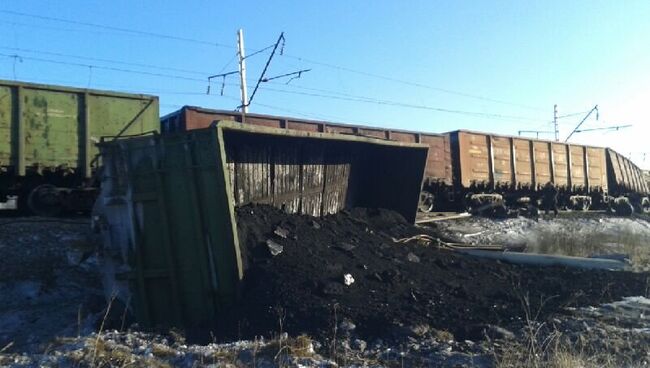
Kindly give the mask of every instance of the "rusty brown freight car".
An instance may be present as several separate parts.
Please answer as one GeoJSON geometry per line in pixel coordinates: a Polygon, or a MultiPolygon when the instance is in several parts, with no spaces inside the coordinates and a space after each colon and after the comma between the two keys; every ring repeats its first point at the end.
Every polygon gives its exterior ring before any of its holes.
{"type": "Polygon", "coordinates": [[[449,133],[454,161],[459,163],[455,167],[455,184],[460,187],[467,188],[474,186],[492,189],[503,188],[529,188],[534,190],[549,182],[561,188],[572,188],[577,191],[593,191],[597,190],[608,191],[606,171],[605,149],[602,148],[523,138],[467,131],[455,131],[449,133]]]}
{"type": "Polygon", "coordinates": [[[506,201],[515,201],[523,197],[534,197],[548,182],[559,189],[561,202],[569,204],[579,196],[588,196],[594,201],[602,202],[609,189],[607,172],[606,149],[602,148],[549,141],[460,130],[448,133],[451,139],[454,185],[456,193],[464,197],[487,193],[496,194],[491,199],[501,201],[501,195],[507,196],[506,201]]]}
{"type": "Polygon", "coordinates": [[[246,114],[245,119],[241,113],[233,111],[215,110],[189,106],[186,106],[161,118],[161,132],[167,133],[190,130],[208,127],[216,120],[231,120],[259,126],[315,132],[365,136],[407,143],[422,143],[429,146],[425,172],[425,189],[431,192],[436,198],[443,199],[442,193],[449,193],[452,183],[452,168],[450,144],[448,135],[355,125],[343,124],[321,121],[257,114],[246,114]]]}
{"type": "Polygon", "coordinates": [[[631,193],[645,195],[649,194],[649,190],[647,182],[644,179],[643,171],[628,159],[611,149],[607,149],[607,156],[609,172],[608,174],[610,186],[614,195],[628,195],[631,193]]]}

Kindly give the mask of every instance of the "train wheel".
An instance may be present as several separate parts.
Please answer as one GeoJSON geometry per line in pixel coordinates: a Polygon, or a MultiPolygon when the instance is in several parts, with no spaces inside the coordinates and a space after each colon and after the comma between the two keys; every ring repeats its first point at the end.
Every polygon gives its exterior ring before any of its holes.
{"type": "Polygon", "coordinates": [[[434,199],[435,199],[434,195],[429,192],[423,190],[420,194],[420,198],[418,208],[420,212],[429,213],[427,212],[432,212],[434,208],[434,199]]]}
{"type": "Polygon", "coordinates": [[[646,197],[644,197],[641,201],[641,211],[646,214],[650,213],[650,198],[646,197]]]}
{"type": "Polygon", "coordinates": [[[35,214],[42,216],[58,216],[63,210],[61,198],[57,187],[50,184],[42,184],[31,191],[28,198],[27,203],[30,210],[35,214]]]}

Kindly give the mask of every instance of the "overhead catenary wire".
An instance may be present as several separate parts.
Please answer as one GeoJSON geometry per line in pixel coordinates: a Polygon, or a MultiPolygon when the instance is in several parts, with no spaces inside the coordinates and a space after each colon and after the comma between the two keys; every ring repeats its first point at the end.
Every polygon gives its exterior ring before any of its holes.
{"type": "MultiPolygon", "coordinates": [[[[322,66],[329,68],[392,82],[435,91],[467,98],[475,99],[488,102],[513,106],[538,111],[546,111],[546,109],[526,105],[478,95],[429,85],[419,82],[404,80],[397,78],[359,70],[298,56],[284,54],[281,56],[304,62],[322,66]]],[[[222,43],[192,38],[126,28],[73,20],[49,16],[45,16],[8,10],[0,10],[0,13],[9,14],[15,16],[79,25],[128,34],[132,34],[206,45],[210,45],[232,49],[236,49],[236,47],[222,43]]],[[[254,53],[264,50],[250,48],[254,53]]]]}
{"type": "Polygon", "coordinates": [[[368,72],[318,61],[312,60],[306,58],[284,54],[283,56],[297,60],[338,70],[392,82],[419,88],[432,90],[458,96],[480,100],[495,103],[519,107],[522,108],[539,111],[545,111],[545,109],[530,106],[477,95],[447,89],[428,85],[418,82],[410,81],[368,72]]]}
{"type": "Polygon", "coordinates": [[[0,10],[0,13],[42,20],[52,21],[89,27],[125,33],[135,34],[139,35],[159,38],[199,44],[228,48],[235,48],[232,46],[221,43],[191,38],[153,32],[147,31],[137,30],[101,24],[87,22],[40,15],[26,13],[9,10],[0,10]]]}
{"type": "Polygon", "coordinates": [[[111,59],[91,57],[86,56],[40,50],[16,47],[0,46],[0,49],[18,52],[36,54],[60,57],[106,63],[115,64],[145,68],[163,70],[199,75],[205,75],[210,74],[210,72],[162,66],[143,63],[139,63],[123,61],[111,59]]]}
{"type": "MultiPolygon", "coordinates": [[[[400,102],[386,100],[382,100],[361,96],[357,98],[294,91],[290,91],[266,87],[259,87],[260,89],[273,92],[323,98],[354,102],[370,103],[373,104],[426,110],[484,118],[493,119],[498,119],[536,121],[542,121],[541,119],[537,119],[519,116],[459,110],[423,105],[418,105],[400,102]]],[[[63,61],[33,57],[26,57],[20,56],[22,59],[64,65],[88,68],[89,67],[106,70],[157,77],[161,77],[188,81],[205,83],[205,79],[182,76],[172,74],[158,73],[121,68],[63,61]]],[[[9,54],[0,53],[0,56],[14,58],[18,56],[9,54]]],[[[234,84],[225,84],[228,85],[236,85],[234,84]]]]}
{"type": "Polygon", "coordinates": [[[25,56],[14,54],[10,54],[0,53],[0,56],[13,58],[18,57],[25,60],[30,60],[63,65],[75,66],[87,68],[90,67],[97,69],[101,69],[126,73],[138,74],[151,76],[193,81],[198,81],[205,82],[205,79],[201,79],[183,76],[168,74],[133,70],[129,69],[106,66],[88,64],[48,59],[29,56],[25,56]]]}
{"type": "MultiPolygon", "coordinates": [[[[89,57],[80,55],[76,55],[39,50],[23,48],[0,46],[0,49],[39,54],[63,57],[75,58],[77,59],[118,64],[164,70],[175,71],[197,75],[206,75],[210,72],[176,68],[166,67],[142,63],[138,63],[128,62],[110,59],[89,57]]],[[[323,89],[292,85],[291,88],[327,93],[334,95],[339,95],[352,98],[376,101],[382,101],[376,98],[363,96],[323,89]]],[[[271,81],[277,78],[297,73],[309,71],[311,69],[307,69],[296,72],[288,73],[275,77],[263,79],[263,82],[280,85],[287,85],[284,83],[271,83],[271,81]]],[[[217,76],[221,75],[224,69],[232,63],[238,54],[235,53],[229,62],[222,68],[217,76]]],[[[120,69],[118,71],[133,73],[139,73],[139,71],[120,69]]],[[[535,120],[542,121],[542,119],[534,119],[517,117],[516,120],[535,120]]],[[[583,112],[564,115],[557,118],[567,117],[577,115],[583,112]]],[[[58,61],[42,59],[39,61],[63,63],[58,61]]],[[[102,68],[101,66],[96,66],[84,64],[84,66],[102,68]]],[[[319,95],[314,94],[317,98],[319,95]]],[[[80,65],[76,63],[71,64],[80,65]]]]}
{"type": "Polygon", "coordinates": [[[530,121],[546,121],[543,119],[538,119],[512,115],[498,114],[459,110],[423,105],[419,105],[407,103],[363,97],[356,98],[352,97],[345,97],[313,93],[284,90],[266,87],[260,87],[264,90],[273,92],[308,96],[325,98],[346,101],[369,103],[380,105],[394,106],[426,110],[441,112],[464,115],[479,117],[494,118],[498,118],[511,120],[530,121]]]}
{"type": "MultiPolygon", "coordinates": [[[[353,101],[374,103],[378,104],[408,107],[423,109],[427,109],[427,107],[420,106],[416,107],[410,105],[397,102],[382,100],[377,98],[364,96],[323,89],[292,85],[291,88],[327,93],[329,96],[313,93],[309,94],[268,88],[262,88],[266,90],[279,93],[286,93],[317,97],[330,98],[353,101]],[[334,97],[338,95],[351,98],[350,99],[334,97]]],[[[87,60],[128,65],[141,67],[145,67],[190,73],[197,75],[207,75],[209,72],[185,69],[164,67],[141,63],[134,63],[108,59],[96,58],[38,50],[0,46],[1,49],[56,56],[76,58],[83,60],[87,60]]],[[[28,57],[23,57],[38,61],[71,65],[110,70],[154,76],[163,76],[165,77],[196,81],[205,81],[205,79],[197,79],[181,76],[131,70],[78,63],[40,58],[28,57]]],[[[500,117],[513,120],[542,121],[548,123],[543,119],[539,119],[517,116],[509,116],[501,114],[490,114],[493,118],[500,117]]],[[[270,84],[285,85],[285,83],[272,83],[271,81],[278,77],[272,77],[263,81],[270,84]]],[[[559,118],[577,115],[581,113],[574,113],[557,117],[559,118]]],[[[457,113],[448,109],[441,109],[445,112],[457,113]]],[[[481,114],[482,113],[466,112],[471,115],[481,114]]],[[[232,61],[223,66],[222,70],[226,68],[232,61]]],[[[280,76],[285,76],[294,73],[288,73],[280,76]]],[[[15,58],[19,55],[10,55],[15,58]]],[[[235,60],[236,55],[230,60],[235,60]]],[[[6,54],[0,54],[0,55],[9,56],[6,54]]]]}

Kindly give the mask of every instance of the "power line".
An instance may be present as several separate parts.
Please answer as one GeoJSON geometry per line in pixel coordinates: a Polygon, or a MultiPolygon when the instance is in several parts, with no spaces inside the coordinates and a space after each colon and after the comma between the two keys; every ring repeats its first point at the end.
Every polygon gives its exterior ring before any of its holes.
{"type": "Polygon", "coordinates": [[[58,22],[102,29],[119,32],[135,34],[139,35],[173,40],[206,45],[228,48],[234,48],[233,46],[209,41],[195,39],[191,38],[159,33],[131,29],[86,22],[59,18],[25,13],[8,10],[0,10],[1,13],[36,19],[58,22]]]}
{"type": "Polygon", "coordinates": [[[62,53],[47,51],[12,47],[4,46],[0,46],[0,49],[38,54],[69,58],[114,64],[126,65],[131,66],[179,72],[198,75],[206,75],[211,73],[207,72],[192,70],[161,66],[149,64],[128,62],[110,59],[99,58],[76,55],[62,53]]]}
{"type": "Polygon", "coordinates": [[[25,56],[0,53],[0,56],[8,57],[13,58],[18,57],[25,60],[30,60],[48,63],[63,65],[75,66],[89,68],[93,68],[126,73],[138,74],[151,76],[158,77],[162,77],[182,80],[193,81],[197,81],[204,82],[206,79],[201,79],[189,77],[167,74],[133,70],[121,68],[112,67],[78,63],[62,61],[33,57],[29,57],[25,56]]]}
{"type": "Polygon", "coordinates": [[[583,111],[579,112],[571,113],[559,116],[556,118],[559,119],[564,118],[571,117],[588,113],[590,111],[583,111]]]}
{"type": "Polygon", "coordinates": [[[459,96],[469,98],[495,103],[514,106],[537,111],[545,111],[545,109],[530,106],[476,95],[466,93],[433,86],[426,85],[422,83],[398,79],[393,77],[389,77],[377,74],[331,64],[308,59],[302,57],[289,55],[285,54],[284,57],[291,58],[297,60],[338,70],[383,80],[411,86],[445,93],[459,96]]]}
{"type": "MultiPolygon", "coordinates": [[[[539,111],[545,111],[546,109],[506,101],[478,95],[432,86],[417,82],[409,81],[359,70],[306,58],[283,54],[284,57],[329,68],[392,82],[454,95],[488,102],[514,106],[527,109],[539,111]]],[[[48,16],[44,16],[7,10],[0,10],[1,13],[42,20],[72,24],[120,32],[166,39],[227,48],[236,49],[236,47],[221,43],[191,38],[125,28],[72,20],[48,16]]],[[[257,53],[265,49],[250,49],[257,53]]]]}
{"type": "MultiPolygon", "coordinates": [[[[12,47],[0,46],[1,49],[62,57],[68,57],[77,59],[125,65],[180,72],[197,75],[208,75],[209,72],[159,66],[150,64],[128,62],[110,59],[98,58],[47,51],[12,47]]],[[[293,88],[326,93],[330,94],[371,101],[383,101],[375,98],[345,93],[329,90],[292,85],[289,87],[293,88]]],[[[83,66],[91,68],[95,68],[112,70],[130,73],[139,73],[149,75],[163,76],[173,78],[185,78],[180,76],[163,75],[158,73],[144,72],[115,68],[104,68],[100,66],[75,63],[70,63],[70,65],[83,66]]],[[[63,64],[67,62],[35,58],[31,58],[34,60],[63,64]]],[[[237,57],[236,53],[231,59],[222,69],[222,72],[237,57]]],[[[262,81],[272,84],[285,86],[285,83],[270,83],[273,77],[262,81]]],[[[516,120],[539,120],[528,118],[520,117],[516,117],[516,120]]],[[[559,118],[576,115],[580,113],[575,113],[557,117],[559,118]]],[[[322,97],[322,95],[313,94],[317,97],[322,97]]],[[[294,74],[299,72],[295,72],[284,75],[294,74]]],[[[276,92],[281,92],[278,90],[272,90],[276,92]]],[[[284,93],[292,93],[288,91],[284,93]]]]}
{"type": "Polygon", "coordinates": [[[403,107],[449,113],[466,115],[480,117],[501,119],[535,121],[544,121],[541,119],[536,119],[518,116],[498,114],[478,112],[450,109],[446,108],[412,104],[399,102],[362,97],[357,98],[328,95],[314,93],[310,93],[277,89],[265,87],[261,87],[261,89],[274,92],[299,95],[317,97],[346,101],[369,103],[380,105],[385,105],[403,107]]]}
{"type": "MultiPolygon", "coordinates": [[[[345,101],[358,102],[425,110],[477,117],[481,118],[522,121],[543,121],[540,119],[536,119],[518,116],[468,111],[429,106],[425,105],[418,105],[387,100],[376,99],[363,96],[355,97],[345,97],[330,95],[283,90],[266,87],[259,87],[263,90],[280,93],[325,98],[345,101]]],[[[128,69],[94,65],[62,61],[33,57],[29,57],[0,53],[0,56],[12,58],[19,57],[23,59],[56,64],[113,71],[159,77],[205,83],[205,79],[194,78],[190,77],[176,75],[133,70],[128,69]]],[[[234,84],[225,84],[228,85],[236,85],[234,84]]]]}

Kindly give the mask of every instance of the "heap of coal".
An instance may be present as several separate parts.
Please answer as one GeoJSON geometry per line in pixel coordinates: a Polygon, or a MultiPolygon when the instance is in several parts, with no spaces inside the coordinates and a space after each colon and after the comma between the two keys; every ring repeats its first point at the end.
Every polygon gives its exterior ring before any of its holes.
{"type": "Polygon", "coordinates": [[[240,242],[245,258],[245,277],[240,300],[228,314],[232,326],[221,330],[231,337],[243,338],[287,332],[292,335],[304,333],[316,337],[329,337],[336,333],[353,333],[359,337],[388,339],[421,334],[433,329],[452,332],[457,339],[482,339],[487,328],[496,326],[507,327],[520,325],[527,312],[536,314],[541,321],[570,307],[594,305],[621,299],[626,296],[646,295],[648,274],[585,270],[569,268],[521,266],[463,256],[434,246],[397,243],[393,240],[424,233],[435,236],[435,229],[410,226],[400,215],[384,210],[356,209],[323,218],[287,214],[270,206],[250,205],[237,209],[240,242]]]}

